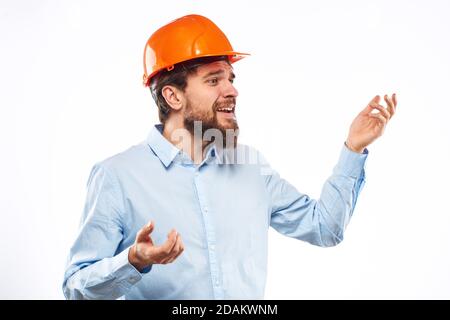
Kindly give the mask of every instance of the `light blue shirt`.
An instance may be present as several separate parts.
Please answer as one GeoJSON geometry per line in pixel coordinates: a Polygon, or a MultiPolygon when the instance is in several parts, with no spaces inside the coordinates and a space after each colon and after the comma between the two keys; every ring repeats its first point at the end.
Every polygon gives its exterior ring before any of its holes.
{"type": "Polygon", "coordinates": [[[334,246],[343,240],[343,233],[353,213],[358,196],[365,182],[364,166],[368,153],[367,149],[361,154],[353,152],[343,145],[338,162],[324,185],[319,199],[315,200],[297,190],[268,165],[260,153],[248,146],[238,145],[237,151],[247,154],[246,161],[236,161],[235,153],[228,149],[222,150],[214,146],[208,148],[204,161],[197,166],[183,153],[162,136],[162,125],[156,125],[145,141],[96,164],[93,168],[87,183],[87,196],[79,230],[69,255],[63,286],[64,295],[70,299],[263,299],[267,270],[268,230],[270,226],[282,234],[323,247],[334,246]],[[141,273],[128,262],[128,250],[135,240],[136,234],[150,219],[156,223],[151,236],[156,246],[166,242],[168,232],[174,227],[180,234],[186,249],[173,263],[152,265],[141,273]]]}

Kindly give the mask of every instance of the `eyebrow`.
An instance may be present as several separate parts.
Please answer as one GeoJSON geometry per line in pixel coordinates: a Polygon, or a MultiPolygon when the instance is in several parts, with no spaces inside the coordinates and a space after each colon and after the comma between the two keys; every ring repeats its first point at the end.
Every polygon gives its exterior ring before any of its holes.
{"type": "MultiPolygon", "coordinates": [[[[225,73],[226,72],[222,69],[216,71],[212,71],[208,73],[204,76],[203,75],[202,79],[205,79],[211,76],[221,75],[225,73]]],[[[233,79],[236,77],[234,73],[234,72],[231,71],[230,75],[232,80],[233,79]]]]}

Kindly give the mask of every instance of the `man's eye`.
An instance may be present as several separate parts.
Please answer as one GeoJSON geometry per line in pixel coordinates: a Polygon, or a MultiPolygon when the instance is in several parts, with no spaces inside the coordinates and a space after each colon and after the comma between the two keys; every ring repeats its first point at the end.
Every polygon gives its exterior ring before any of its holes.
{"type": "Polygon", "coordinates": [[[212,85],[216,85],[218,83],[218,79],[217,78],[213,78],[208,80],[207,79],[207,83],[208,83],[212,85]]]}
{"type": "Polygon", "coordinates": [[[234,79],[230,79],[230,81],[229,79],[230,83],[234,83],[234,79]]]}

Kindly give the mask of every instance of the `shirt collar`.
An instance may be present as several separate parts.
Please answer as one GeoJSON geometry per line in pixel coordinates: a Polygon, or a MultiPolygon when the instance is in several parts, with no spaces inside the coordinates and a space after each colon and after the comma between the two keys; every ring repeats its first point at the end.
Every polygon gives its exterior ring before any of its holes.
{"type": "MultiPolygon", "coordinates": [[[[149,133],[147,139],[147,143],[156,155],[167,168],[172,162],[192,163],[191,159],[179,149],[170,142],[162,135],[163,129],[163,124],[156,124],[149,133]]],[[[205,163],[208,164],[214,163],[219,164],[224,164],[228,163],[228,156],[226,150],[217,147],[213,142],[206,151],[205,158],[200,166],[205,163]]]]}
{"type": "Polygon", "coordinates": [[[147,138],[147,143],[153,151],[165,166],[167,168],[181,151],[171,143],[162,135],[163,129],[163,124],[156,124],[152,129],[149,134],[147,138]]]}

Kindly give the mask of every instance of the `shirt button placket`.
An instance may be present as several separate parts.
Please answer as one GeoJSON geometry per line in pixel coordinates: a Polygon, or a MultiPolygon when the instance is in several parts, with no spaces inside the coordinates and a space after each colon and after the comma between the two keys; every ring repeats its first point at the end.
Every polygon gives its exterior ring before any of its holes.
{"type": "Polygon", "coordinates": [[[198,194],[200,206],[205,227],[208,250],[210,269],[211,273],[214,296],[217,300],[223,298],[223,293],[220,287],[220,272],[218,266],[217,257],[215,249],[216,248],[215,243],[215,232],[213,224],[208,214],[208,209],[205,200],[202,186],[200,182],[200,176],[199,171],[196,171],[194,179],[198,194]]]}

